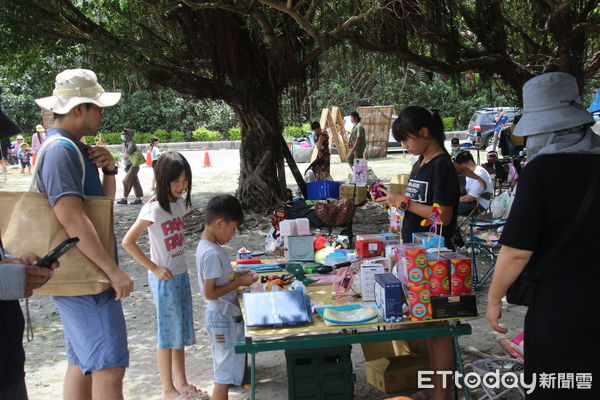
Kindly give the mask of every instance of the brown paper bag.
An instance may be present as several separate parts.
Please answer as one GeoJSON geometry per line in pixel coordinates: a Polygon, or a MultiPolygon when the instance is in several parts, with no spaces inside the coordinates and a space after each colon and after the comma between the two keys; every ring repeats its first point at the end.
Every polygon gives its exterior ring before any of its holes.
{"type": "MultiPolygon", "coordinates": [[[[41,257],[69,237],[62,226],[57,220],[46,195],[41,193],[31,192],[2,192],[0,194],[0,230],[5,249],[13,255],[18,257],[24,253],[30,251],[41,257]]],[[[61,296],[73,296],[95,294],[102,292],[111,286],[107,275],[75,247],[60,258],[60,266],[48,282],[33,293],[61,296]]],[[[89,196],[84,199],[84,210],[94,226],[106,251],[110,254],[114,254],[115,248],[115,240],[113,228],[113,202],[111,198],[89,196]]]]}

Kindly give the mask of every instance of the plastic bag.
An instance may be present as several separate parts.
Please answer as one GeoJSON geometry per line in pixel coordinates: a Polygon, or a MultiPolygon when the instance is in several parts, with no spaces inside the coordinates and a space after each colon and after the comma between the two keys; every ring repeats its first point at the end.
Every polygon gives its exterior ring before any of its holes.
{"type": "Polygon", "coordinates": [[[519,173],[516,166],[515,167],[514,161],[508,164],[508,171],[509,169],[507,181],[511,184],[516,184],[519,178],[519,173]]]}
{"type": "Polygon", "coordinates": [[[378,178],[370,167],[369,166],[367,173],[367,185],[371,185],[380,179],[378,179],[378,178]]]}
{"type": "Polygon", "coordinates": [[[138,151],[140,150],[136,150],[130,155],[129,156],[129,160],[131,161],[131,165],[135,167],[141,165],[145,163],[145,157],[138,151]]]}
{"type": "Polygon", "coordinates": [[[502,193],[498,196],[492,200],[490,208],[492,213],[492,217],[496,219],[500,218],[503,219],[507,218],[510,212],[510,208],[511,208],[514,197],[514,193],[511,193],[511,191],[507,191],[502,193]]]}
{"type": "Polygon", "coordinates": [[[275,228],[271,228],[268,233],[266,237],[265,244],[265,252],[268,254],[273,254],[283,252],[284,242],[283,238],[275,228]]]}

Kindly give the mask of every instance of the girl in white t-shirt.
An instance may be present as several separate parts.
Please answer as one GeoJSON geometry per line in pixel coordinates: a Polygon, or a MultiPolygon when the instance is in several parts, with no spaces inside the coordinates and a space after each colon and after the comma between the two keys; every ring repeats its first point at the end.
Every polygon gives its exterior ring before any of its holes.
{"type": "Polygon", "coordinates": [[[156,193],[142,208],[137,219],[123,239],[122,246],[134,259],[148,269],[148,282],[151,289],[157,312],[157,361],[162,387],[162,400],[208,398],[206,394],[200,391],[186,380],[184,346],[194,345],[195,341],[193,325],[191,292],[184,251],[185,245],[184,233],[185,227],[185,215],[191,204],[190,190],[192,178],[189,163],[179,152],[167,151],[160,156],[155,165],[156,193]],[[150,245],[150,258],[145,254],[136,243],[143,229],[147,229],[150,245]]]}

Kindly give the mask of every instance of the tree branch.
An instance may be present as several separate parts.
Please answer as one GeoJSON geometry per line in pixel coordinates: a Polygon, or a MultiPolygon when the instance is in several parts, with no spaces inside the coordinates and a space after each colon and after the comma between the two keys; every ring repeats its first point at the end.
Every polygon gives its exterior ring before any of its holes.
{"type": "Polygon", "coordinates": [[[588,64],[585,68],[585,70],[583,76],[584,82],[586,82],[597,74],[600,69],[600,51],[599,51],[594,54],[594,55],[588,63],[588,64]]]}

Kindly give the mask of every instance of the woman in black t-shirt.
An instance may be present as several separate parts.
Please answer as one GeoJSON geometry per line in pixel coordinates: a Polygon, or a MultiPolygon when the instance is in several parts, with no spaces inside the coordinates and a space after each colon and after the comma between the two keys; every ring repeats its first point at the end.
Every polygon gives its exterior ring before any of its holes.
{"type": "MultiPolygon", "coordinates": [[[[399,207],[405,211],[402,233],[403,241],[407,243],[412,242],[412,233],[417,232],[428,231],[429,227],[420,226],[422,220],[431,216],[433,203],[439,203],[441,213],[442,231],[447,247],[452,246],[450,239],[456,227],[456,210],[460,195],[457,175],[451,159],[444,146],[445,138],[442,121],[438,113],[418,106],[411,106],[402,111],[394,123],[392,133],[395,139],[399,142],[411,153],[420,156],[412,171],[405,196],[384,191],[385,196],[375,201],[379,203],[399,207]]],[[[453,369],[452,346],[449,336],[427,339],[429,351],[431,368],[436,371],[449,371],[453,369]]],[[[424,398],[438,400],[447,399],[451,386],[443,387],[441,375],[436,374],[432,376],[433,392],[420,392],[416,394],[415,399],[424,398]]]]}
{"type": "Polygon", "coordinates": [[[600,399],[600,384],[592,382],[593,375],[600,376],[600,366],[597,355],[598,348],[597,315],[600,286],[600,266],[596,252],[600,245],[600,220],[597,209],[600,202],[600,181],[596,175],[600,169],[600,136],[591,129],[595,121],[582,105],[576,78],[564,72],[549,72],[531,79],[523,85],[523,115],[512,135],[527,138],[527,163],[520,176],[514,201],[500,240],[501,246],[488,292],[487,317],[490,327],[501,334],[508,334],[508,329],[500,325],[504,300],[528,306],[524,324],[524,379],[528,384],[535,383],[533,392],[527,394],[527,400],[600,399]],[[520,277],[523,272],[527,282],[525,299],[513,298],[514,290],[508,290],[514,282],[524,282],[520,277]]]}
{"type": "Polygon", "coordinates": [[[379,203],[403,208],[405,212],[402,233],[404,243],[412,242],[412,233],[428,231],[429,227],[420,226],[422,220],[431,216],[433,203],[440,203],[441,219],[443,225],[442,234],[445,238],[446,246],[451,248],[452,244],[450,239],[456,228],[457,208],[460,194],[457,175],[451,159],[444,146],[445,135],[443,131],[443,123],[437,111],[430,111],[424,108],[416,106],[411,106],[402,111],[392,127],[392,133],[395,139],[399,142],[411,153],[420,156],[412,169],[405,196],[384,191],[386,196],[375,201],[379,203]]]}

